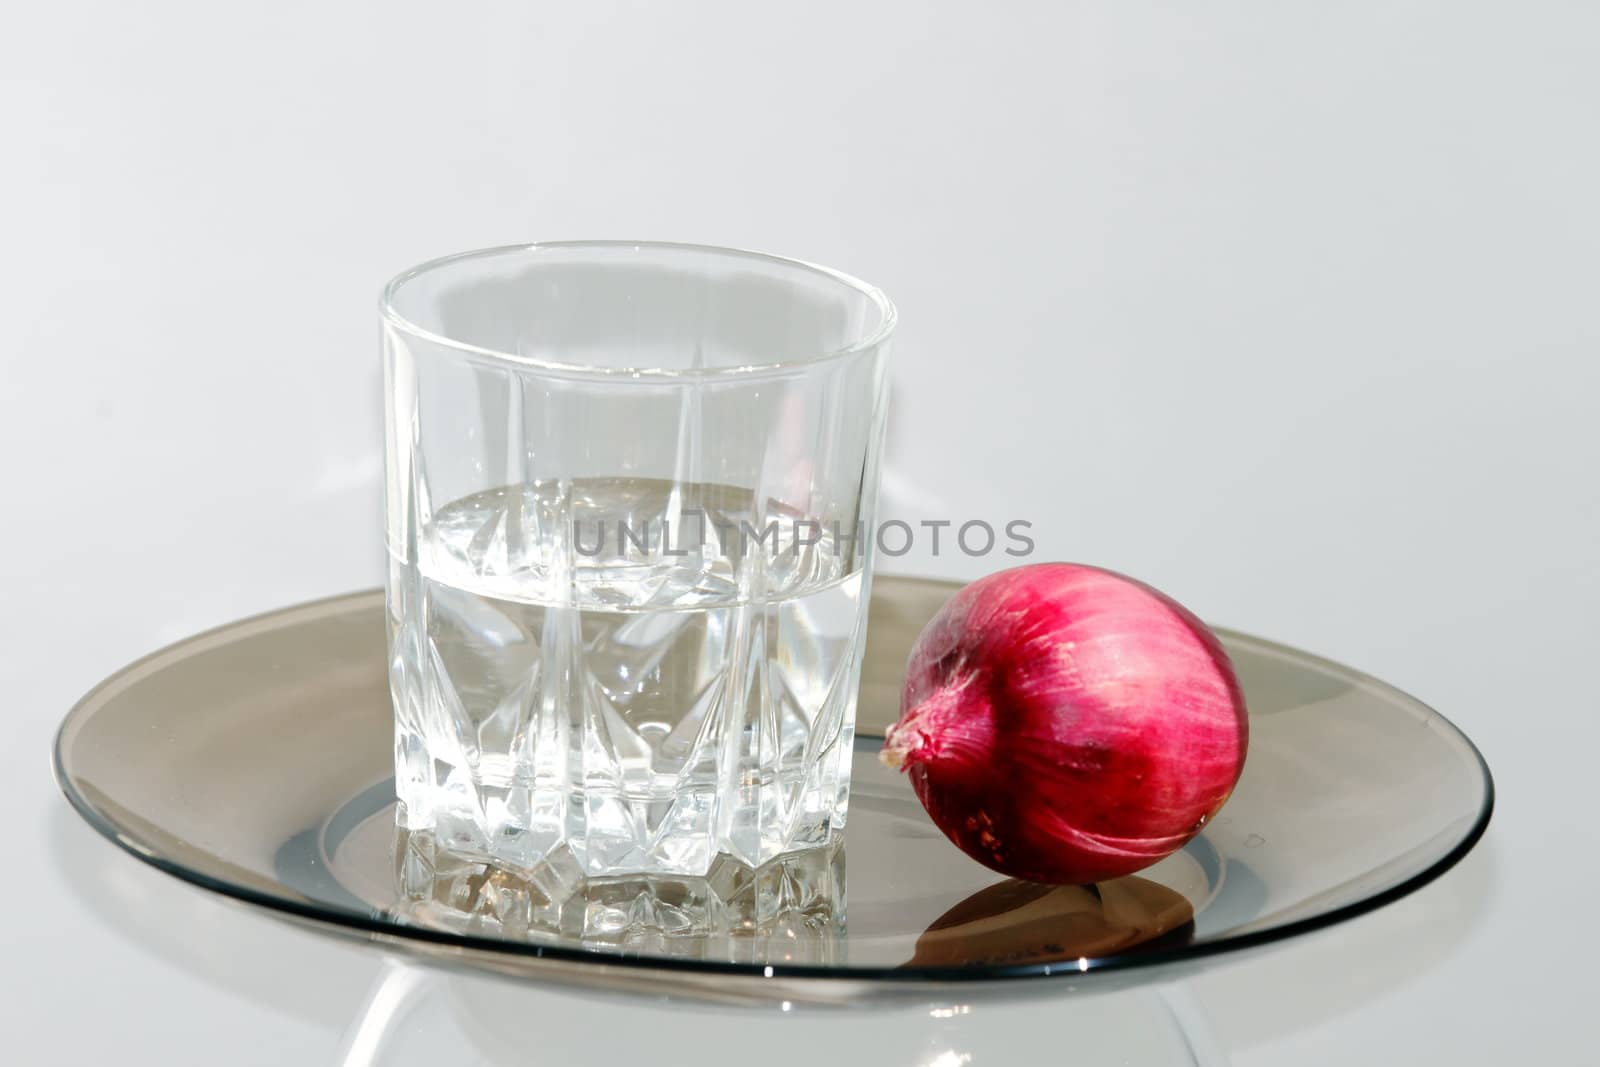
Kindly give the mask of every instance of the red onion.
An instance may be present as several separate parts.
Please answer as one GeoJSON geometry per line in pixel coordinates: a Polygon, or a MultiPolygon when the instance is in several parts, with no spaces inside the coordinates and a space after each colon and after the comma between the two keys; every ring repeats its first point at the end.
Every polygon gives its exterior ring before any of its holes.
{"type": "Polygon", "coordinates": [[[919,799],[945,835],[976,860],[1011,877],[1060,884],[1101,881],[1135,872],[1182,847],[1225,803],[1243,768],[1248,726],[1242,696],[1225,651],[1201,621],[1166,595],[1127,577],[1087,566],[1049,562],[1000,572],[965,586],[924,628],[910,653],[899,721],[888,731],[881,759],[908,772],[919,799]]]}

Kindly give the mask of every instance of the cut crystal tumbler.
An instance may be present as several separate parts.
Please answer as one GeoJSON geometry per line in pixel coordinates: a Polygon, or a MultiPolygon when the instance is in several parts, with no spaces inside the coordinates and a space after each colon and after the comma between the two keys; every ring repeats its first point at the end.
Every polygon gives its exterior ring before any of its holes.
{"type": "Polygon", "coordinates": [[[832,842],[845,820],[886,396],[885,360],[895,312],[879,291],[831,270],[750,252],[669,244],[582,242],[496,248],[438,260],[401,275],[386,288],[382,309],[386,384],[388,605],[399,822],[447,851],[525,873],[553,865],[574,875],[706,875],[720,854],[749,867],[832,842]]]}

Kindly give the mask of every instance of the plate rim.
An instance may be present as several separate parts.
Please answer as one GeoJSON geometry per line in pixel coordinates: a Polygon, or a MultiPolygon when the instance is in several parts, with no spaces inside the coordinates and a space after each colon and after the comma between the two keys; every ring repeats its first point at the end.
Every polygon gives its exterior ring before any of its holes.
{"type": "MultiPolygon", "coordinates": [[[[742,962],[671,957],[503,940],[464,934],[296,901],[212,876],[163,856],[126,830],[72,782],[64,756],[67,733],[113,688],[125,684],[140,670],[243,628],[284,621],[284,617],[383,598],[383,588],[366,588],[287,605],[235,619],[169,643],[122,666],[91,688],[75,702],[52,735],[51,772],[70,805],[95,831],[128,854],[178,880],[283,917],[388,944],[416,941],[495,957],[626,968],[631,971],[679,972],[755,980],[847,981],[938,986],[1047,978],[1077,978],[1162,969],[1283,942],[1362,916],[1413,894],[1456,866],[1481,840],[1492,818],[1497,794],[1490,766],[1475,742],[1456,724],[1426,702],[1359,669],[1295,647],[1225,627],[1210,627],[1225,642],[1246,643],[1345,675],[1424,709],[1464,746],[1476,764],[1483,786],[1483,801],[1464,834],[1436,860],[1397,883],[1325,912],[1217,940],[1062,961],[952,967],[864,966],[742,962]]],[[[963,582],[926,576],[879,574],[877,579],[959,589],[963,582]]],[[[865,730],[857,736],[878,736],[865,730]]]]}

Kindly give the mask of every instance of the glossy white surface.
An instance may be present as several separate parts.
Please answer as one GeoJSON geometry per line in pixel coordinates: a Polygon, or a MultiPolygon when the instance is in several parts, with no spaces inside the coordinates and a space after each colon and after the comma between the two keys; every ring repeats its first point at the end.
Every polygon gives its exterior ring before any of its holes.
{"type": "MultiPolygon", "coordinates": [[[[1148,5],[809,4],[531,5],[66,3],[14,14],[0,42],[5,323],[0,430],[6,505],[0,536],[0,671],[15,732],[0,753],[16,874],[0,881],[0,1022],[22,1063],[372,1063],[447,1061],[461,980],[423,976],[399,1045],[375,1043],[359,1021],[407,992],[375,953],[287,928],[163,878],[100,843],[55,794],[45,758],[54,723],[89,685],[157,644],[241,615],[381,579],[376,288],[393,271],[440,252],[525,238],[644,236],[758,247],[831,264],[884,286],[901,307],[887,503],[904,518],[1031,519],[1042,557],[1093,561],[1146,577],[1210,618],[1340,658],[1416,693],[1466,728],[1496,770],[1501,802],[1487,839],[1459,869],[1415,897],[1352,924],[1204,976],[1173,996],[1234,1064],[1583,1062],[1591,1043],[1589,891],[1600,877],[1588,784],[1600,725],[1588,664],[1600,642],[1600,516],[1596,289],[1600,220],[1595,9],[1563,4],[1223,4],[1185,12],[1148,5]]],[[[714,1064],[774,1043],[863,1050],[863,1062],[948,1065],[1041,1061],[1068,1052],[1074,1028],[1052,1004],[804,1018],[573,1001],[571,995],[494,986],[525,1012],[525,1044],[476,1043],[465,1062],[583,1062],[560,1029],[570,1020],[652,1032],[714,1064]]],[[[1142,1041],[1165,1009],[1149,994],[1104,1013],[1142,1041]]],[[[888,567],[972,577],[992,563],[916,553],[888,567]]]]}

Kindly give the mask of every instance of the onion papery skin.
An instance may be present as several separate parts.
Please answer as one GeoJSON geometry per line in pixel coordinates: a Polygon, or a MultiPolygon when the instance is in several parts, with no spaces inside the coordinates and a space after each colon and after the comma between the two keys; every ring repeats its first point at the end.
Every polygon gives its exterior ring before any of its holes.
{"type": "Polygon", "coordinates": [[[1243,697],[1227,654],[1207,626],[1177,602],[1139,581],[1102,569],[1070,563],[1043,563],[1003,571],[965,586],[930,620],[910,652],[899,720],[887,733],[882,759],[904,769],[933,822],[963,851],[992,869],[1015,878],[1054,884],[1081,884],[1129,875],[1179,849],[1215,816],[1240,778],[1248,745],[1248,722],[1243,697]]]}

